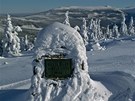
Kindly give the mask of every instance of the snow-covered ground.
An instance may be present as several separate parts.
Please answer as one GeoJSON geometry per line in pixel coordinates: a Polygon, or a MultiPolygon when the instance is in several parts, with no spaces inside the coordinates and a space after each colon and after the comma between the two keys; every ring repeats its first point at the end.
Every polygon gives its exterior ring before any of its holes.
{"type": "MultiPolygon", "coordinates": [[[[110,40],[106,41],[101,44],[102,45],[106,47],[106,50],[95,51],[91,51],[87,52],[89,67],[89,73],[91,78],[96,81],[100,81],[113,95],[110,97],[109,101],[135,101],[135,37],[131,37],[133,38],[126,38],[122,40],[110,40]]],[[[32,75],[32,67],[31,63],[33,59],[33,55],[22,55],[21,57],[5,58],[0,57],[0,101],[24,101],[28,98],[29,92],[28,90],[30,86],[30,79],[32,75]]]]}
{"type": "Polygon", "coordinates": [[[102,45],[106,47],[106,50],[104,51],[97,51],[89,52],[87,53],[89,66],[90,67],[89,69],[90,75],[93,80],[99,81],[107,87],[113,94],[110,98],[109,101],[135,101],[135,37],[129,37],[131,38],[126,38],[115,40],[110,40],[102,43],[102,45]],[[128,100],[131,99],[133,100],[128,100]]]}
{"type": "Polygon", "coordinates": [[[33,56],[24,56],[20,57],[6,58],[0,58],[0,89],[5,89],[6,87],[6,89],[14,87],[13,88],[15,87],[13,86],[20,86],[17,84],[21,84],[22,85],[29,81],[32,74],[32,69],[31,62],[33,58],[31,57],[33,56]],[[22,82],[23,81],[25,82],[22,82]]]}
{"type": "Polygon", "coordinates": [[[97,72],[101,72],[116,71],[120,71],[128,73],[135,77],[135,37],[131,37],[133,38],[129,38],[114,40],[109,40],[102,43],[101,45],[106,47],[106,50],[104,51],[97,51],[89,52],[87,53],[89,66],[91,68],[89,68],[90,70],[88,71],[97,72]]]}

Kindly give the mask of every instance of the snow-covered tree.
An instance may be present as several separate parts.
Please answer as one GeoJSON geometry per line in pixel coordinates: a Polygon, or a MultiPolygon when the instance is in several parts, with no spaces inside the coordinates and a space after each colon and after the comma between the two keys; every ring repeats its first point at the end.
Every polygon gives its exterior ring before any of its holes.
{"type": "Polygon", "coordinates": [[[113,27],[112,33],[113,31],[113,37],[115,38],[119,38],[120,34],[118,30],[118,26],[115,24],[113,27]]]}
{"type": "Polygon", "coordinates": [[[124,13],[123,15],[123,19],[121,23],[120,32],[121,36],[129,35],[128,34],[127,26],[125,22],[126,19],[124,13]]]}
{"type": "Polygon", "coordinates": [[[109,27],[109,24],[106,29],[105,36],[105,38],[110,38],[108,39],[112,38],[112,31],[109,27]]]}
{"type": "Polygon", "coordinates": [[[93,35],[92,31],[93,25],[93,19],[91,19],[88,26],[88,35],[87,33],[89,40],[90,41],[94,38],[92,37],[93,35]]]}
{"type": "Polygon", "coordinates": [[[113,30],[111,28],[109,31],[110,35],[110,38],[113,38],[113,36],[112,36],[113,34],[113,30]]]}
{"type": "Polygon", "coordinates": [[[69,26],[70,26],[69,19],[69,12],[68,10],[65,14],[65,21],[63,23],[69,26]]]}
{"type": "Polygon", "coordinates": [[[97,19],[94,21],[93,22],[92,32],[94,37],[93,38],[95,42],[98,42],[98,31],[97,27],[98,29],[97,24],[97,19]]]}
{"type": "Polygon", "coordinates": [[[20,45],[21,49],[20,47],[21,51],[24,51],[24,37],[20,37],[20,45]]]}
{"type": "Polygon", "coordinates": [[[25,51],[29,50],[29,41],[27,35],[23,36],[25,37],[21,37],[21,51],[25,51]]]}
{"type": "Polygon", "coordinates": [[[129,26],[128,33],[129,31],[129,35],[134,35],[135,33],[135,29],[134,24],[133,17],[131,17],[129,26]]]}
{"type": "Polygon", "coordinates": [[[89,25],[89,30],[91,31],[93,27],[94,23],[94,21],[95,20],[91,19],[89,25]]]}
{"type": "Polygon", "coordinates": [[[103,33],[101,29],[101,20],[99,19],[98,18],[96,22],[97,30],[97,34],[98,40],[102,39],[103,37],[103,33]]]}
{"type": "Polygon", "coordinates": [[[20,40],[18,36],[16,35],[18,35],[17,31],[18,27],[17,30],[15,26],[14,28],[11,21],[11,19],[10,15],[7,15],[7,21],[6,26],[4,31],[3,40],[3,56],[16,55],[14,56],[20,55],[19,51],[20,53],[20,40]]]}
{"type": "Polygon", "coordinates": [[[13,38],[11,45],[12,49],[11,47],[12,52],[12,56],[13,55],[17,56],[20,55],[20,40],[18,36],[18,33],[15,31],[14,30],[12,34],[13,38]]]}
{"type": "Polygon", "coordinates": [[[7,53],[11,53],[11,46],[10,48],[12,41],[13,38],[12,35],[13,28],[11,20],[10,15],[7,15],[6,24],[6,25],[3,36],[3,55],[5,56],[9,54],[7,53]]]}
{"type": "Polygon", "coordinates": [[[29,43],[27,35],[25,35],[24,40],[24,45],[26,52],[28,50],[29,46],[29,44],[27,43],[29,43]]]}
{"type": "Polygon", "coordinates": [[[103,37],[103,33],[101,29],[100,22],[101,21],[97,19],[95,20],[91,19],[88,29],[88,32],[89,40],[97,42],[98,41],[103,37]]]}
{"type": "Polygon", "coordinates": [[[95,36],[96,30],[95,21],[92,19],[91,18],[88,28],[88,33],[89,41],[94,41],[96,36],[96,34],[95,36]]]}
{"type": "Polygon", "coordinates": [[[87,33],[88,33],[86,25],[86,20],[87,19],[83,18],[83,23],[80,30],[80,33],[83,39],[85,45],[89,44],[88,43],[88,37],[87,33]]]}

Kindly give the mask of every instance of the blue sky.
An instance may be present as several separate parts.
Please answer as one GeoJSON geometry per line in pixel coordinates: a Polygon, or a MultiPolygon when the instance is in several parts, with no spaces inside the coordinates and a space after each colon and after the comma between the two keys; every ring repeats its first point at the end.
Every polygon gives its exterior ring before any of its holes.
{"type": "Polygon", "coordinates": [[[30,13],[43,11],[53,8],[67,6],[102,6],[109,5],[115,7],[121,8],[131,6],[135,6],[135,0],[0,0],[0,13],[28,13],[28,12],[30,13]]]}

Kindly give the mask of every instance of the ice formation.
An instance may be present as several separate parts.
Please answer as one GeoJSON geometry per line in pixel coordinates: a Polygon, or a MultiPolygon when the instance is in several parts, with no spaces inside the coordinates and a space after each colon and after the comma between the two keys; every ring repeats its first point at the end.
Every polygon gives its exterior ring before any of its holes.
{"type": "Polygon", "coordinates": [[[32,77],[32,83],[33,87],[36,83],[37,86],[33,89],[31,87],[31,93],[36,92],[37,93],[37,96],[31,95],[33,96],[30,100],[36,99],[36,101],[85,101],[107,101],[110,94],[108,90],[100,83],[92,80],[91,79],[89,75],[88,68],[86,52],[86,49],[82,38],[78,32],[73,28],[69,26],[56,22],[46,28],[41,30],[38,35],[36,42],[35,49],[35,56],[36,60],[34,61],[33,62],[33,67],[36,68],[36,73],[37,77],[35,76],[32,77]],[[65,58],[72,58],[72,63],[73,61],[72,67],[74,70],[72,75],[73,76],[63,80],[56,80],[41,78],[40,73],[42,74],[42,73],[44,69],[42,57],[43,56],[47,54],[48,55],[62,54],[60,53],[66,54],[65,58]],[[39,91],[41,87],[41,91],[39,93],[39,91]],[[42,68],[38,70],[37,68],[42,68]],[[35,88],[37,88],[37,90],[35,91],[35,88]],[[38,85],[40,82],[40,86],[38,85]]]}

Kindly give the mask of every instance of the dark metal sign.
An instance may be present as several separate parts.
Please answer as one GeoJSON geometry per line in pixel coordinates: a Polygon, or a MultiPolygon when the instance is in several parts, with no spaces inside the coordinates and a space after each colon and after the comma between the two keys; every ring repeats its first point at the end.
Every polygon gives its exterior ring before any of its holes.
{"type": "Polygon", "coordinates": [[[58,79],[63,79],[71,76],[72,72],[72,59],[45,59],[44,62],[45,70],[44,74],[45,78],[50,78],[55,79],[60,78],[58,79]]]}

